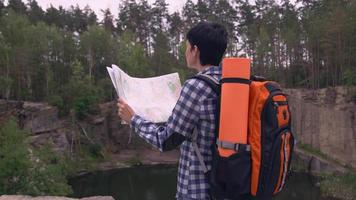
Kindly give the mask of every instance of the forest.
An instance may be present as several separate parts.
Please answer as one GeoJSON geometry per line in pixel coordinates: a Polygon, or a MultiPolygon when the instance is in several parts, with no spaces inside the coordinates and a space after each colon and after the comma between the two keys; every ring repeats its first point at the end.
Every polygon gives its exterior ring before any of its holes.
{"type": "Polygon", "coordinates": [[[243,0],[187,0],[180,12],[169,13],[166,0],[156,0],[152,5],[146,0],[123,0],[119,7],[101,10],[103,18],[99,20],[98,16],[89,6],[82,8],[75,6],[68,8],[50,6],[45,10],[34,0],[23,1],[19,0],[0,1],[0,98],[11,100],[47,102],[58,107],[62,116],[73,112],[80,118],[91,112],[95,112],[94,104],[115,99],[115,94],[105,67],[116,63],[131,75],[138,77],[149,77],[178,71],[182,82],[194,73],[187,69],[184,56],[185,46],[185,35],[190,28],[201,21],[209,21],[221,23],[228,29],[229,41],[226,56],[248,57],[252,59],[252,74],[260,75],[279,82],[283,87],[316,89],[328,87],[356,85],[356,0],[301,0],[291,1],[257,0],[253,1],[243,0]],[[119,13],[116,17],[111,11],[118,8],[119,13]]]}

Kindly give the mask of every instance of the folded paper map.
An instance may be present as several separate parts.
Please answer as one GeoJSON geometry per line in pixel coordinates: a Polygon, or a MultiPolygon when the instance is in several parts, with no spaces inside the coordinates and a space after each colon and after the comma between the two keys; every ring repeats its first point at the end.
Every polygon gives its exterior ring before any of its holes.
{"type": "Polygon", "coordinates": [[[112,65],[112,67],[107,67],[107,70],[118,96],[126,101],[139,116],[156,123],[162,122],[166,122],[171,114],[174,107],[179,97],[181,89],[181,85],[178,73],[174,73],[156,77],[144,78],[139,78],[131,77],[122,70],[117,65],[112,65]]]}

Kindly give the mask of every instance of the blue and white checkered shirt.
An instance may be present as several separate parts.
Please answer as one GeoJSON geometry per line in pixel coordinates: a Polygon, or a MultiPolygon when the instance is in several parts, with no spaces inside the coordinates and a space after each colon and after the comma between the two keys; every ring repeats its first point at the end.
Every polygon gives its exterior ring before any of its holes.
{"type": "MultiPolygon", "coordinates": [[[[201,80],[195,79],[189,79],[184,84],[181,91],[180,96],[166,124],[160,126],[145,119],[137,115],[133,116],[130,126],[147,142],[158,148],[161,151],[163,151],[163,144],[172,134],[177,133],[190,138],[195,127],[198,132],[197,143],[206,165],[209,170],[211,169],[212,156],[211,147],[214,141],[215,119],[215,107],[217,102],[216,95],[208,85],[201,80]]],[[[207,176],[206,176],[190,141],[184,140],[180,147],[180,156],[178,172],[177,191],[176,197],[194,199],[209,199],[209,185],[207,176]]],[[[218,81],[221,79],[221,67],[215,66],[206,68],[199,73],[210,75],[218,81]]]]}

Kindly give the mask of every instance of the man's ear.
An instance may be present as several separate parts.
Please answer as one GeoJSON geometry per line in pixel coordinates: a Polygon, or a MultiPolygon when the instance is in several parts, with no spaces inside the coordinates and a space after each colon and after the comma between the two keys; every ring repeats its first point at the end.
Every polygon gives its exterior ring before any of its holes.
{"type": "Polygon", "coordinates": [[[199,48],[195,45],[193,47],[194,55],[198,56],[199,58],[200,52],[199,48]]]}
{"type": "Polygon", "coordinates": [[[193,48],[191,50],[195,53],[193,54],[198,54],[200,52],[198,46],[195,45],[191,47],[193,48]]]}
{"type": "Polygon", "coordinates": [[[189,49],[190,48],[189,50],[192,52],[196,50],[197,48],[197,46],[195,45],[190,45],[189,49]]]}

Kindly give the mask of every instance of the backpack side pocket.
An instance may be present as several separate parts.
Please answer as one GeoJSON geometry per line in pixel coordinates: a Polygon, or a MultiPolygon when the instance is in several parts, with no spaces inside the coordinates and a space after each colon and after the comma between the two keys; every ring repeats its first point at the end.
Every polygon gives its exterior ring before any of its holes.
{"type": "Polygon", "coordinates": [[[210,173],[211,190],[214,197],[218,198],[241,199],[245,199],[250,196],[251,184],[251,153],[249,149],[243,148],[239,152],[235,153],[228,157],[223,157],[219,155],[217,148],[215,148],[213,152],[213,160],[211,174],[210,173]]]}

